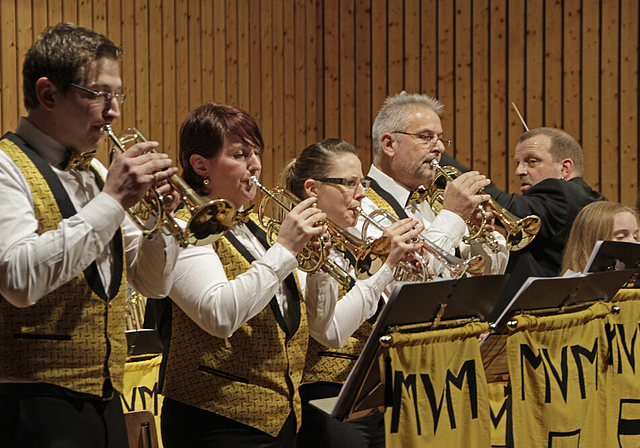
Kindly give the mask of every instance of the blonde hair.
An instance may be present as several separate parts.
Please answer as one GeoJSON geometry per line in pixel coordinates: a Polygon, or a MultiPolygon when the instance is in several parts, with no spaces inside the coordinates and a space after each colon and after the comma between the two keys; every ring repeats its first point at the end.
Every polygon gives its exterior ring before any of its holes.
{"type": "Polygon", "coordinates": [[[626,212],[633,214],[640,224],[640,217],[636,209],[618,203],[606,201],[598,201],[587,205],[579,212],[575,219],[565,248],[560,275],[562,275],[569,269],[575,272],[582,272],[586,265],[596,242],[599,240],[610,240],[613,236],[613,226],[614,216],[619,213],[626,212]]]}

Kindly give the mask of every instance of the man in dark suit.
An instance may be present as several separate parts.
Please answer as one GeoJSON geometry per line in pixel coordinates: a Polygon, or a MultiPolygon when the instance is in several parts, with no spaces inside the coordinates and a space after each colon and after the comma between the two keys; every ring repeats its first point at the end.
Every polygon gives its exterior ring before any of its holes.
{"type": "MultiPolygon", "coordinates": [[[[485,192],[490,194],[497,202],[519,218],[534,214],[541,218],[541,227],[535,239],[528,246],[511,254],[506,272],[512,274],[496,307],[493,318],[497,317],[529,276],[558,276],[562,260],[563,251],[575,217],[584,206],[592,202],[606,199],[601,193],[594,190],[581,178],[584,171],[583,153],[580,144],[566,132],[558,129],[541,127],[526,132],[519,137],[515,150],[516,172],[520,179],[522,195],[512,194],[502,191],[492,184],[485,188],[485,192]]],[[[440,164],[461,166],[453,159],[443,156],[440,164]]]]}

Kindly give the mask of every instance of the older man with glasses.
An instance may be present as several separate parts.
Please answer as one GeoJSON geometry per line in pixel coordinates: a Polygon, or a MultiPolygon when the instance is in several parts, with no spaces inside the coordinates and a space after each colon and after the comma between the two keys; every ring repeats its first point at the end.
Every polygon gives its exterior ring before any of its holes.
{"type": "MultiPolygon", "coordinates": [[[[494,215],[490,212],[486,212],[487,226],[497,242],[497,248],[491,249],[486,245],[476,242],[464,243],[463,238],[468,232],[466,221],[476,219],[478,205],[488,200],[490,196],[477,193],[491,181],[476,171],[469,172],[448,183],[444,191],[441,210],[435,214],[425,197],[424,190],[430,186],[437,171],[431,162],[438,159],[452,141],[445,139],[440,117],[444,106],[437,100],[424,94],[407,94],[403,93],[388,97],[375,120],[372,132],[374,160],[367,177],[370,181],[370,187],[367,193],[368,200],[363,201],[363,209],[367,214],[377,208],[389,211],[399,218],[409,217],[417,220],[426,229],[422,235],[441,249],[453,255],[459,247],[459,255],[465,258],[475,255],[481,255],[485,261],[485,273],[503,273],[508,260],[508,253],[504,237],[493,230],[494,215]]],[[[445,276],[451,275],[435,257],[430,257],[429,266],[438,274],[445,276]]]]}

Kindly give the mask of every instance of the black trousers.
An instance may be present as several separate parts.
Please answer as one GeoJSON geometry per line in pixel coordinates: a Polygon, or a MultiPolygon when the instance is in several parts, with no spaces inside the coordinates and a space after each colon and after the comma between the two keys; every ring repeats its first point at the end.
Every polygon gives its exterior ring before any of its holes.
{"type": "Polygon", "coordinates": [[[193,407],[165,397],[163,404],[161,419],[162,439],[164,448],[214,448],[218,447],[231,448],[294,448],[296,444],[296,420],[293,411],[289,416],[279,434],[275,438],[257,429],[208,411],[193,407]]]}
{"type": "Polygon", "coordinates": [[[303,411],[302,416],[302,424],[298,437],[298,448],[340,448],[344,447],[355,448],[362,448],[377,447],[384,448],[385,444],[384,423],[384,414],[377,414],[343,422],[337,420],[309,403],[310,400],[337,396],[341,388],[341,384],[320,382],[301,385],[299,390],[302,400],[303,411]]]}
{"type": "Polygon", "coordinates": [[[0,447],[22,448],[125,448],[129,446],[120,396],[116,393],[111,399],[105,400],[82,394],[60,387],[47,384],[0,384],[0,447]]]}

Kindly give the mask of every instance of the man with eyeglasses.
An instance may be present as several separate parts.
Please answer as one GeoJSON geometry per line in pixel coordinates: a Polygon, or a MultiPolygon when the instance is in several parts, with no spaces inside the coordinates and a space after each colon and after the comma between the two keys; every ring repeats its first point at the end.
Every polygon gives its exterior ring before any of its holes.
{"type": "Polygon", "coordinates": [[[120,48],[104,36],[73,24],[64,23],[45,29],[26,54],[23,69],[24,102],[29,116],[20,118],[15,133],[7,132],[0,141],[0,260],[0,430],[2,446],[128,447],[126,429],[120,399],[127,351],[124,304],[127,294],[127,280],[144,296],[163,297],[169,293],[178,247],[173,238],[159,232],[146,239],[124,212],[138,202],[153,184],[173,208],[177,195],[165,180],[177,172],[167,155],[147,152],[158,146],[157,142],[138,143],[116,158],[108,170],[91,156],[106,140],[101,128],[119,118],[124,94],[120,93],[122,83],[119,73],[120,48]]]}
{"type": "MultiPolygon", "coordinates": [[[[440,117],[444,107],[439,101],[426,95],[403,93],[387,97],[374,122],[372,132],[374,160],[367,177],[371,182],[367,195],[368,200],[363,201],[363,210],[368,214],[376,208],[384,209],[400,218],[409,217],[416,219],[426,230],[421,235],[449,254],[457,253],[464,258],[475,255],[481,255],[485,261],[485,273],[503,273],[508,259],[508,254],[504,237],[493,230],[493,213],[487,213],[487,223],[499,246],[497,251],[490,250],[486,245],[476,243],[466,244],[462,242],[463,235],[468,235],[466,220],[475,219],[477,206],[490,197],[476,193],[491,182],[478,172],[467,172],[448,184],[444,192],[441,210],[436,216],[423,192],[432,184],[436,171],[431,162],[438,159],[451,142],[445,139],[440,117]]],[[[429,266],[437,274],[447,277],[451,274],[440,261],[429,255],[429,266]]]]}

